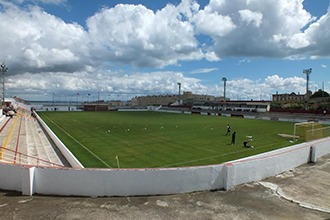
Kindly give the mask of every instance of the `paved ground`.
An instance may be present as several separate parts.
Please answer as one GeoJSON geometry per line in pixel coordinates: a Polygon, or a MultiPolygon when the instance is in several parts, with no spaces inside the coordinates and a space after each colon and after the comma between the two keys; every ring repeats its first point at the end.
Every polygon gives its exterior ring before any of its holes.
{"type": "Polygon", "coordinates": [[[90,219],[221,219],[300,219],[330,219],[330,154],[313,164],[307,164],[277,176],[266,179],[262,181],[241,185],[230,191],[199,192],[195,193],[162,196],[97,198],[45,196],[21,196],[20,193],[4,191],[0,191],[0,219],[90,219]]]}

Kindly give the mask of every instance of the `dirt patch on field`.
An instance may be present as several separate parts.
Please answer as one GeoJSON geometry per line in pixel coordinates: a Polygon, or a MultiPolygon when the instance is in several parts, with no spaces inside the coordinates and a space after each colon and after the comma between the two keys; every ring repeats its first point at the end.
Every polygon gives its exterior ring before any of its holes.
{"type": "Polygon", "coordinates": [[[279,136],[286,138],[300,138],[300,136],[287,134],[276,134],[279,136]]]}

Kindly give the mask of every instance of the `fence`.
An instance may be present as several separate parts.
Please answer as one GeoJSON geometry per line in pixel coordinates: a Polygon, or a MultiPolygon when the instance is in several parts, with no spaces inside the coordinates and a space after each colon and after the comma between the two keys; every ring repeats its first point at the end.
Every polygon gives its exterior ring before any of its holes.
{"type": "Polygon", "coordinates": [[[59,164],[49,161],[33,156],[6,148],[0,147],[0,151],[2,151],[2,154],[0,158],[0,161],[7,163],[21,165],[31,165],[31,164],[39,166],[60,167],[64,167],[63,165],[59,164]]]}

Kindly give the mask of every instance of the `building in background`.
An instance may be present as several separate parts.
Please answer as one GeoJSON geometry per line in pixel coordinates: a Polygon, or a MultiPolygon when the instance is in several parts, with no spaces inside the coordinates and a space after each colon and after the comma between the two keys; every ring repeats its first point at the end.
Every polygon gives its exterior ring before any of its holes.
{"type": "Polygon", "coordinates": [[[132,98],[131,102],[131,106],[134,107],[154,106],[158,106],[163,105],[161,106],[179,105],[179,104],[187,106],[187,105],[191,105],[195,102],[200,101],[223,101],[223,97],[218,97],[210,95],[206,95],[194,94],[191,92],[186,91],[184,92],[180,96],[178,95],[158,95],[140,96],[132,98]]]}
{"type": "MultiPolygon", "coordinates": [[[[275,102],[295,102],[304,101],[306,98],[306,94],[300,95],[302,94],[297,94],[293,92],[289,94],[287,93],[283,94],[279,94],[277,93],[272,95],[272,101],[275,102]]],[[[310,93],[309,97],[311,95],[310,93]]]]}

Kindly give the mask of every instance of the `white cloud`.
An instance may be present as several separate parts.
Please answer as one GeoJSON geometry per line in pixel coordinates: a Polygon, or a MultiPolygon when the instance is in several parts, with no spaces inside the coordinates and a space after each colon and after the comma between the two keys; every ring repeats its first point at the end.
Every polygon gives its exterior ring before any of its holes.
{"type": "Polygon", "coordinates": [[[66,0],[33,0],[34,2],[38,2],[39,1],[46,4],[62,4],[68,1],[66,0]]]}
{"type": "Polygon", "coordinates": [[[0,37],[0,48],[2,48],[2,56],[5,54],[5,56],[0,58],[6,61],[12,67],[11,72],[18,73],[26,71],[37,72],[41,70],[56,71],[65,71],[70,72],[87,68],[89,59],[88,37],[82,27],[76,24],[68,24],[57,18],[44,12],[39,7],[34,7],[27,11],[21,10],[15,7],[9,7],[4,13],[0,13],[0,29],[7,31],[0,37]]]}
{"type": "MultiPolygon", "coordinates": [[[[37,7],[31,7],[26,10],[20,9],[12,3],[1,3],[7,7],[0,15],[0,28],[7,33],[0,38],[0,45],[4,50],[5,57],[0,57],[12,63],[18,71],[27,70],[33,73],[35,67],[43,71],[55,70],[71,72],[79,69],[83,70],[90,69],[92,65],[96,67],[103,62],[142,67],[164,67],[170,65],[177,65],[181,61],[190,61],[204,59],[208,61],[218,61],[227,56],[253,57],[258,56],[269,57],[292,58],[308,56],[318,57],[329,56],[330,41],[329,30],[329,14],[323,15],[317,22],[303,7],[302,0],[271,0],[267,1],[257,0],[243,2],[239,0],[210,0],[209,4],[203,9],[199,9],[199,5],[194,0],[184,0],[176,6],[169,4],[160,10],[155,12],[142,5],[118,5],[113,8],[105,8],[92,16],[87,21],[87,30],[75,23],[67,23],[37,7]],[[213,40],[203,45],[196,39],[200,35],[209,37],[213,40]]],[[[65,1],[55,0],[51,3],[64,3],[65,1]]]]}
{"type": "Polygon", "coordinates": [[[271,75],[273,76],[269,76],[265,79],[265,83],[270,89],[275,90],[283,91],[289,93],[293,92],[300,93],[305,93],[306,80],[304,78],[300,77],[292,77],[284,78],[277,75],[271,75]]]}
{"type": "Polygon", "coordinates": [[[307,39],[304,33],[298,33],[294,35],[293,35],[289,41],[288,40],[287,46],[293,48],[293,49],[297,49],[304,48],[310,45],[311,43],[309,39],[307,39]]]}
{"type": "MultiPolygon", "coordinates": [[[[305,79],[300,77],[292,77],[284,78],[277,75],[268,76],[264,79],[257,80],[253,80],[245,78],[241,78],[229,80],[227,80],[227,85],[226,90],[227,94],[232,100],[236,100],[237,98],[241,99],[250,100],[250,99],[259,100],[261,96],[263,100],[267,100],[271,99],[271,95],[276,93],[277,90],[280,93],[291,93],[293,92],[303,94],[305,93],[305,89],[306,83],[305,79]]],[[[220,90],[223,91],[222,87],[220,90]]]]}
{"type": "Polygon", "coordinates": [[[204,54],[206,60],[212,62],[219,61],[221,60],[219,56],[213,51],[208,51],[210,52],[205,52],[205,56],[204,54]]]}
{"type": "Polygon", "coordinates": [[[44,95],[44,99],[50,99],[53,93],[60,94],[63,96],[75,96],[76,93],[91,93],[114,94],[134,96],[137,95],[160,94],[175,94],[177,91],[177,83],[181,82],[183,91],[206,91],[206,86],[202,85],[201,81],[197,79],[185,76],[179,72],[160,71],[147,73],[143,72],[139,72],[129,75],[119,72],[99,72],[95,74],[84,72],[77,72],[69,74],[64,72],[52,73],[26,73],[18,75],[9,76],[6,83],[7,88],[11,95],[16,95],[23,98],[31,97],[42,94],[44,95]]]}
{"type": "Polygon", "coordinates": [[[160,67],[175,64],[180,60],[196,60],[201,59],[203,55],[198,47],[198,43],[194,36],[193,26],[189,22],[182,19],[177,19],[181,16],[179,9],[180,5],[177,8],[172,5],[168,5],[160,11],[154,12],[141,5],[117,5],[116,7],[108,9],[104,9],[88,19],[87,24],[89,33],[96,53],[101,53],[104,60],[110,60],[126,64],[130,63],[141,67],[145,66],[160,67]]]}
{"type": "Polygon", "coordinates": [[[308,38],[310,42],[309,48],[308,46],[307,50],[311,57],[312,56],[321,57],[329,57],[330,55],[330,9],[329,7],[327,14],[323,15],[320,19],[311,24],[304,32],[303,34],[307,40],[308,38]]]}
{"type": "MultiPolygon", "coordinates": [[[[105,92],[150,92],[169,93],[175,89],[178,81],[182,83],[183,89],[206,94],[219,94],[218,85],[206,86],[199,79],[187,77],[182,73],[162,71],[158,69],[173,65],[180,66],[183,62],[201,60],[216,62],[228,57],[244,57],[239,63],[248,62],[251,57],[302,58],[330,57],[330,17],[329,12],[317,20],[303,8],[303,0],[212,0],[201,10],[195,0],[184,0],[176,6],[170,4],[155,12],[142,5],[128,5],[120,4],[112,8],[104,8],[87,19],[86,29],[76,23],[67,23],[60,18],[46,12],[42,8],[30,6],[23,9],[18,4],[38,2],[46,2],[46,0],[16,1],[0,1],[0,29],[6,32],[0,36],[0,61],[5,60],[10,69],[9,86],[14,92],[16,87],[28,92],[49,93],[65,90],[69,92],[84,91],[97,91],[101,89],[105,92]],[[150,73],[140,72],[133,73],[107,72],[102,69],[106,66],[119,66],[124,67],[140,67],[157,68],[150,73]],[[205,36],[208,40],[202,41],[205,36]]],[[[304,79],[298,77],[282,78],[276,74],[259,81],[244,79],[228,80],[229,93],[234,99],[237,95],[246,93],[250,98],[275,91],[304,92],[304,79]]],[[[66,3],[66,0],[53,0],[46,3],[59,4],[66,3]]]]}
{"type": "Polygon", "coordinates": [[[213,72],[218,70],[218,68],[204,68],[202,69],[197,69],[191,72],[192,73],[194,74],[205,73],[213,72]]]}
{"type": "Polygon", "coordinates": [[[238,11],[239,15],[240,14],[242,21],[246,23],[248,25],[252,23],[258,28],[259,28],[262,23],[263,14],[259,12],[254,12],[247,9],[246,9],[238,11]]]}
{"type": "MultiPolygon", "coordinates": [[[[292,44],[287,44],[295,34],[299,34],[304,27],[310,23],[313,19],[309,13],[303,7],[302,0],[270,0],[266,1],[258,0],[249,1],[231,0],[210,0],[209,5],[205,9],[198,12],[205,17],[216,15],[226,21],[211,23],[213,27],[207,25],[203,33],[209,34],[213,39],[215,43],[215,51],[219,57],[234,56],[245,56],[282,57],[288,56],[295,51],[292,51],[287,47],[292,44]],[[212,29],[217,30],[216,34],[212,33],[212,29]]],[[[295,48],[301,48],[297,41],[293,39],[295,48]]],[[[199,28],[197,22],[197,30],[199,28]]]]}
{"type": "Polygon", "coordinates": [[[205,34],[210,36],[214,38],[220,37],[226,35],[235,29],[236,27],[229,16],[221,16],[223,15],[216,13],[218,12],[208,12],[204,10],[198,12],[198,13],[192,20],[195,24],[197,33],[201,34],[205,34]]]}

